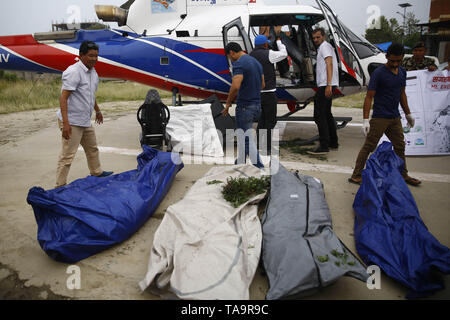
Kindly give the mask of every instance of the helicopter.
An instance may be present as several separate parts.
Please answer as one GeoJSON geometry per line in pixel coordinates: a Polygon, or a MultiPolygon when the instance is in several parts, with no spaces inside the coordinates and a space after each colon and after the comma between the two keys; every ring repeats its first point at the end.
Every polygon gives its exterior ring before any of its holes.
{"type": "Polygon", "coordinates": [[[306,120],[289,116],[305,107],[313,100],[317,87],[315,81],[314,67],[317,51],[312,40],[312,31],[317,27],[323,27],[327,34],[327,40],[334,47],[338,61],[340,83],[333,93],[334,98],[352,94],[366,90],[371,72],[386,61],[385,55],[381,50],[353,32],[340,21],[334,12],[323,0],[297,1],[302,4],[280,5],[267,4],[262,0],[130,0],[119,7],[111,5],[95,5],[96,15],[105,22],[117,22],[118,27],[101,30],[73,30],[37,33],[25,35],[0,36],[0,69],[52,73],[60,73],[77,61],[81,42],[87,40],[97,43],[99,47],[99,57],[95,68],[101,78],[120,79],[141,83],[155,88],[172,92],[172,102],[181,104],[181,95],[203,99],[215,94],[222,101],[226,100],[231,83],[231,62],[225,54],[225,46],[230,42],[237,42],[249,54],[253,48],[253,40],[263,29],[269,27],[269,38],[273,41],[275,27],[282,27],[281,38],[289,55],[282,73],[281,66],[277,66],[277,96],[279,103],[286,103],[290,112],[278,119],[306,120]]]}

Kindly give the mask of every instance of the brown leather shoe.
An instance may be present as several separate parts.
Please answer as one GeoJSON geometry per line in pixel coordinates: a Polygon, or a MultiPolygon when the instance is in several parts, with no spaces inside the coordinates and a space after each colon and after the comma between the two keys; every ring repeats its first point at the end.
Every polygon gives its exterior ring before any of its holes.
{"type": "Polygon", "coordinates": [[[407,184],[414,186],[419,186],[421,183],[421,181],[415,178],[408,176],[407,175],[404,179],[407,184]]]}
{"type": "Polygon", "coordinates": [[[359,185],[362,183],[362,178],[356,178],[350,177],[348,180],[348,182],[359,185]]]}

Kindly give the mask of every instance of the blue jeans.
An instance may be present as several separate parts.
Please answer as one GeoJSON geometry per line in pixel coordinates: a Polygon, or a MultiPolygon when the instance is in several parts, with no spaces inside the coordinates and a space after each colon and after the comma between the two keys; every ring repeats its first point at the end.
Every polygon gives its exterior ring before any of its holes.
{"type": "Polygon", "coordinates": [[[252,164],[259,168],[263,168],[264,166],[261,161],[255,142],[252,136],[253,130],[253,123],[259,120],[261,112],[261,107],[259,103],[255,105],[243,106],[237,106],[236,111],[236,122],[238,142],[238,157],[236,161],[237,164],[244,164],[248,155],[252,163],[252,164]],[[244,141],[245,148],[244,151],[242,147],[244,141]]]}

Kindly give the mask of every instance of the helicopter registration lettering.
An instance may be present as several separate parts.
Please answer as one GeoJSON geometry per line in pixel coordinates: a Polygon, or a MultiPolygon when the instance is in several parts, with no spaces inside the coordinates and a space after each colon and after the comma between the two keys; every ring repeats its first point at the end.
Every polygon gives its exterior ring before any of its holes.
{"type": "Polygon", "coordinates": [[[7,55],[3,54],[0,54],[0,63],[4,63],[3,62],[7,63],[9,59],[10,55],[11,54],[5,54],[7,55]]]}

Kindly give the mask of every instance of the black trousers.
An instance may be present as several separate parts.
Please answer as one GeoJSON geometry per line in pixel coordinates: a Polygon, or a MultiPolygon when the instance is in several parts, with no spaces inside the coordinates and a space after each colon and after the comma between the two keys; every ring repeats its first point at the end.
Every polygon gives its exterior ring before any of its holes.
{"type": "MultiPolygon", "coordinates": [[[[314,120],[318,128],[319,134],[320,147],[326,149],[330,146],[337,146],[338,144],[337,127],[336,122],[331,112],[332,101],[331,97],[330,99],[326,98],[325,93],[325,87],[319,87],[314,98],[314,120]]],[[[334,90],[335,86],[331,89],[334,90]]]]}
{"type": "Polygon", "coordinates": [[[262,131],[261,139],[262,138],[266,140],[267,152],[270,156],[272,135],[272,130],[275,126],[277,121],[276,117],[277,111],[277,98],[275,92],[262,92],[261,95],[261,115],[257,127],[257,134],[258,148],[260,145],[260,129],[267,129],[262,131]]]}

